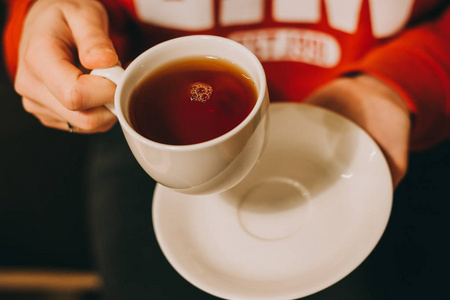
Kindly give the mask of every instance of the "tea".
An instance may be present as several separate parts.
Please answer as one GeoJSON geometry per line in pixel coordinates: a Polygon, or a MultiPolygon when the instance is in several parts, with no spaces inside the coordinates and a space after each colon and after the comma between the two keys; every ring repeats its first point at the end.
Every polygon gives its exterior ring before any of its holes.
{"type": "Polygon", "coordinates": [[[145,77],[138,85],[131,96],[129,107],[129,117],[132,127],[141,135],[151,140],[161,143],[175,145],[187,145],[207,141],[223,135],[241,123],[248,115],[255,105],[258,95],[255,85],[251,78],[239,67],[226,60],[207,56],[209,57],[193,57],[172,62],[156,70],[145,77]]]}

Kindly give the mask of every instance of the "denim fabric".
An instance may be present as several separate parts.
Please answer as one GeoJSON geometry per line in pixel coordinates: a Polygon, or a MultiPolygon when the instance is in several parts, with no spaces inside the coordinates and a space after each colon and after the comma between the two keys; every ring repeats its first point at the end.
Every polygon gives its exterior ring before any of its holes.
{"type": "MultiPolygon", "coordinates": [[[[113,130],[93,137],[93,142],[89,151],[89,162],[87,171],[89,211],[91,222],[91,234],[99,269],[104,281],[104,290],[105,300],[145,300],[150,299],[163,300],[218,299],[201,291],[182,278],[170,265],[161,252],[154,235],[151,214],[152,197],[155,183],[141,168],[132,155],[118,125],[113,130]]],[[[446,273],[450,264],[448,257],[449,246],[443,233],[448,229],[448,214],[450,203],[448,199],[448,172],[450,164],[450,143],[446,143],[434,150],[411,155],[409,173],[395,192],[393,209],[390,221],[385,233],[376,248],[362,264],[342,280],[328,288],[303,299],[314,300],[342,299],[353,300],[429,299],[429,294],[442,295],[446,288],[446,273]]]]}
{"type": "Polygon", "coordinates": [[[107,300],[175,299],[213,299],[213,297],[199,290],[183,279],[169,264],[163,255],[156,240],[152,224],[152,198],[155,185],[154,180],[143,171],[130,151],[119,126],[115,126],[111,131],[95,136],[89,152],[87,174],[87,193],[92,239],[99,270],[104,281],[104,295],[107,300]]]}

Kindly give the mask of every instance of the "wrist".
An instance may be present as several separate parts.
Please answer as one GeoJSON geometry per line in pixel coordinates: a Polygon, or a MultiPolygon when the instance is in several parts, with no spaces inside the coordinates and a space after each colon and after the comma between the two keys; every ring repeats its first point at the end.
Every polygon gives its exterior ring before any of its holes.
{"type": "Polygon", "coordinates": [[[361,86],[364,90],[371,91],[374,93],[398,106],[398,108],[406,113],[410,113],[408,106],[406,102],[396,90],[385,83],[381,80],[374,76],[366,73],[358,73],[353,79],[355,83],[361,86]]]}

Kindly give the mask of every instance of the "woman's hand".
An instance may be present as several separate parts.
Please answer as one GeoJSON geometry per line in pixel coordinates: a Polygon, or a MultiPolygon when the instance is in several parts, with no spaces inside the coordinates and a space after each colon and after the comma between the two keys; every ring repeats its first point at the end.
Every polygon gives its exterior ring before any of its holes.
{"type": "Polygon", "coordinates": [[[366,74],[362,74],[355,77],[345,77],[336,79],[318,90],[306,99],[306,103],[317,105],[329,109],[342,115],[353,121],[361,127],[378,143],[386,158],[390,168],[394,186],[397,186],[400,181],[404,176],[407,170],[409,137],[410,127],[410,114],[406,105],[400,96],[392,89],[376,78],[366,74]]]}
{"type": "Polygon", "coordinates": [[[24,109],[34,115],[46,126],[64,130],[70,130],[70,125],[74,127],[76,132],[85,133],[103,132],[109,129],[116,123],[116,117],[103,105],[112,101],[115,89],[115,85],[110,81],[100,77],[83,74],[83,69],[105,68],[113,66],[119,63],[117,55],[108,36],[108,17],[103,5],[96,1],[56,0],[39,0],[32,5],[25,20],[20,46],[18,68],[15,80],[16,91],[22,96],[24,109]]]}

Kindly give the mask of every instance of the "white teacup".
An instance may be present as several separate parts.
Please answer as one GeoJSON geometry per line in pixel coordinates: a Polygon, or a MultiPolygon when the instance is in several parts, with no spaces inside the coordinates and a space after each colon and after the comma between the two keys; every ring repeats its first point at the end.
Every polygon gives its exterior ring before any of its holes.
{"type": "Polygon", "coordinates": [[[214,193],[224,191],[239,183],[250,171],[258,160],[263,150],[267,133],[269,100],[265,75],[262,65],[253,53],[240,44],[222,37],[198,35],[178,38],[159,44],[147,50],[138,57],[124,70],[120,67],[93,70],[91,74],[105,77],[117,84],[113,108],[109,107],[117,116],[129,146],[140,165],[150,176],[163,185],[179,192],[190,194],[199,194],[214,193]],[[254,107],[250,113],[238,126],[221,136],[198,144],[176,146],[163,144],[147,139],[136,132],[131,126],[128,113],[130,96],[141,80],[154,70],[172,61],[196,56],[211,56],[221,58],[229,61],[243,69],[254,81],[257,91],[258,98],[254,107]]]}

